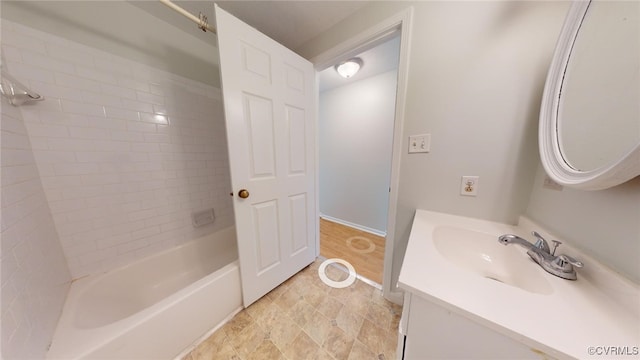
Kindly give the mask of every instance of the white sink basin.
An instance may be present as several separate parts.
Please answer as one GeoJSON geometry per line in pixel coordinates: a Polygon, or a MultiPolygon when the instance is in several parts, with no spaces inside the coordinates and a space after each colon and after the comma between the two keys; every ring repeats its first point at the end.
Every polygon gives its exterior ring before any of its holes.
{"type": "Polygon", "coordinates": [[[467,229],[450,226],[437,226],[433,231],[433,240],[435,247],[442,256],[452,263],[481,277],[506,284],[530,292],[545,295],[551,294],[553,289],[545,277],[545,274],[534,261],[530,259],[522,249],[517,249],[518,245],[503,245],[498,242],[497,236],[467,229]]]}

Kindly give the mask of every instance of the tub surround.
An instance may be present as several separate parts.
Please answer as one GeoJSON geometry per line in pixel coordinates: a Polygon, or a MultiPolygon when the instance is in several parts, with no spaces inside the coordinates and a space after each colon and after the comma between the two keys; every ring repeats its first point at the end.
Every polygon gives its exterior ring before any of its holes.
{"type": "Polygon", "coordinates": [[[1,124],[1,206],[2,210],[1,223],[1,281],[2,293],[1,306],[2,328],[2,357],[6,359],[36,359],[43,358],[52,337],[58,319],[60,315],[71,280],[59,239],[41,182],[31,146],[19,109],[11,106],[3,96],[1,106],[2,115],[1,124]]]}
{"type": "Polygon", "coordinates": [[[219,89],[16,23],[2,19],[2,35],[3,65],[11,74],[45,97],[44,101],[19,108],[29,137],[44,190],[72,277],[77,278],[110,270],[232,225],[233,219],[225,128],[219,89]],[[192,212],[215,208],[216,223],[193,229],[190,217],[192,212]]]}
{"type": "MultiPolygon", "coordinates": [[[[586,266],[578,270],[578,281],[565,280],[549,274],[532,261],[528,264],[544,276],[550,286],[550,292],[539,294],[530,292],[486,278],[453,264],[438,252],[432,239],[435,230],[443,226],[457,227],[495,236],[498,247],[497,236],[512,233],[531,240],[530,231],[535,230],[548,239],[558,239],[525,217],[521,217],[517,227],[488,221],[421,210],[416,210],[408,245],[399,280],[399,286],[427,303],[435,305],[531,348],[559,359],[587,359],[589,346],[607,345],[629,347],[629,351],[640,345],[640,309],[636,306],[640,300],[640,289],[634,284],[564,242],[558,250],[558,254],[568,254],[582,261],[586,266]]],[[[529,259],[524,248],[514,247],[524,261],[529,259]]]]}

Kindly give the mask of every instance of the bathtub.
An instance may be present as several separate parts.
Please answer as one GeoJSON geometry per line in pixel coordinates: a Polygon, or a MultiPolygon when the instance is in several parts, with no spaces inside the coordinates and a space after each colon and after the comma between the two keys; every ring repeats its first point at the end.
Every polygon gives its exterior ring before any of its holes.
{"type": "Polygon", "coordinates": [[[236,241],[234,226],[154,255],[106,273],[80,279],[72,283],[47,359],[96,359],[101,358],[124,359],[173,359],[200,338],[223,324],[242,308],[241,290],[236,241]]]}

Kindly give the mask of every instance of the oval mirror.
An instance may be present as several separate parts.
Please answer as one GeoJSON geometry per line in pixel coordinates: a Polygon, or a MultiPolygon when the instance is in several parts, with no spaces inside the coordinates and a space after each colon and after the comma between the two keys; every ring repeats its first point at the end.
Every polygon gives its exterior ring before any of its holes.
{"type": "Polygon", "coordinates": [[[540,116],[539,139],[541,160],[548,175],[555,181],[563,185],[588,190],[604,189],[624,182],[640,174],[640,1],[577,1],[572,4],[562,29],[545,84],[540,116]]]}

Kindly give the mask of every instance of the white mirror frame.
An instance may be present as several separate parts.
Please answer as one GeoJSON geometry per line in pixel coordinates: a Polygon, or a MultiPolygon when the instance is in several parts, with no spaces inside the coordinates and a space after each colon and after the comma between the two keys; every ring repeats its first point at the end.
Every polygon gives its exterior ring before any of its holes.
{"type": "Polygon", "coordinates": [[[568,165],[561,154],[558,136],[558,109],[564,74],[571,54],[572,48],[591,1],[574,1],[564,22],[546,80],[540,112],[539,133],[539,149],[542,163],[545,170],[551,179],[562,185],[585,190],[599,190],[609,188],[620,184],[640,175],[640,142],[621,158],[597,169],[586,171],[577,170],[568,165]]]}

